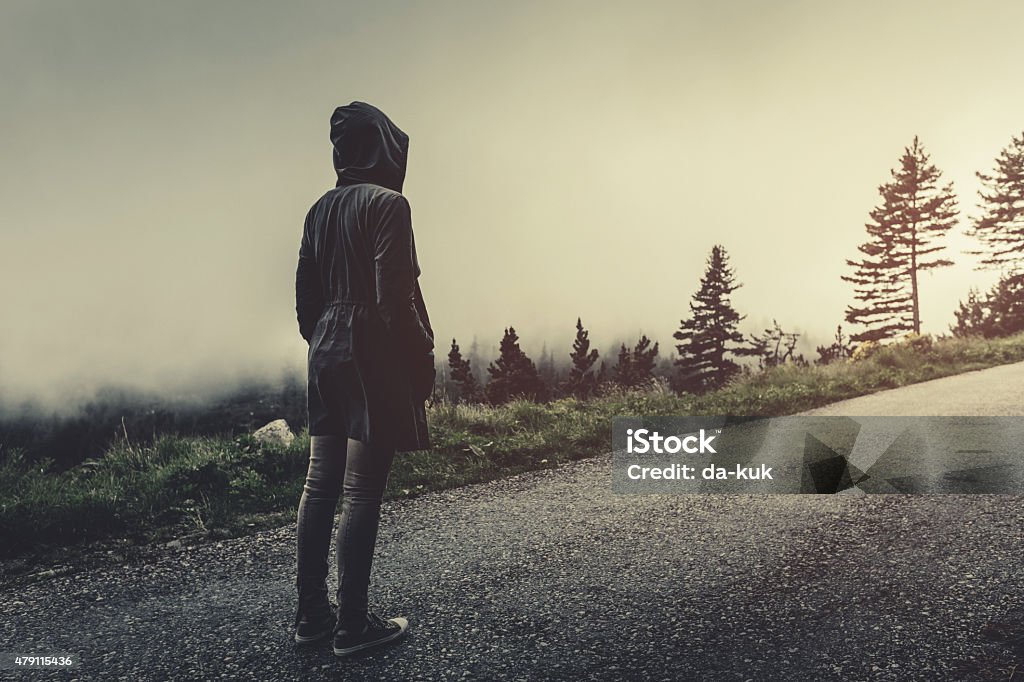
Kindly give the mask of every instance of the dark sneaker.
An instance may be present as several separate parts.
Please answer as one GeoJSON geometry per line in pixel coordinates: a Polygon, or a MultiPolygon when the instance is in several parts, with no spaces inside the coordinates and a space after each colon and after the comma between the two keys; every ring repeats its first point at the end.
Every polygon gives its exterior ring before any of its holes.
{"type": "Polygon", "coordinates": [[[311,613],[305,613],[299,612],[296,617],[294,638],[296,643],[302,644],[320,641],[332,633],[336,624],[336,612],[333,606],[317,609],[311,613]]]}
{"type": "Polygon", "coordinates": [[[346,656],[395,641],[404,635],[408,627],[408,621],[404,618],[398,617],[386,620],[370,612],[367,616],[364,627],[360,630],[351,629],[339,629],[334,633],[333,648],[335,656],[346,656]]]}

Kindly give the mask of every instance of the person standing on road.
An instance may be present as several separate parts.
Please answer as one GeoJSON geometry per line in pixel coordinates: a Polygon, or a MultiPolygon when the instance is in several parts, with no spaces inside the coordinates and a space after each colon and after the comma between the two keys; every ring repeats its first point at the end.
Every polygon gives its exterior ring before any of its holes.
{"type": "Polygon", "coordinates": [[[404,634],[409,624],[405,618],[384,619],[369,611],[367,595],[383,495],[395,452],[429,448],[424,402],[434,385],[433,334],[417,279],[420,273],[412,230],[409,203],[401,193],[405,176],[409,138],[382,111],[361,101],[334,110],[330,134],[338,183],[315,203],[306,216],[296,272],[296,309],[300,333],[308,343],[308,410],[310,441],[309,467],[297,515],[297,574],[298,606],[295,624],[295,642],[316,642],[333,633],[334,654],[343,656],[394,641],[404,634]],[[337,609],[330,604],[326,579],[332,527],[339,496],[343,499],[336,539],[338,572],[337,609]]]}

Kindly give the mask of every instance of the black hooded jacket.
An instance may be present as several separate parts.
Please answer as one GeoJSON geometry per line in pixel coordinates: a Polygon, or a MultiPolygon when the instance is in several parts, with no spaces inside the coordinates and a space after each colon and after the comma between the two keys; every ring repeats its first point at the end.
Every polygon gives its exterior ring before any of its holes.
{"type": "Polygon", "coordinates": [[[420,273],[413,235],[409,204],[401,192],[405,175],[409,138],[384,113],[369,104],[357,102],[336,109],[330,123],[338,185],[318,199],[306,216],[296,275],[296,308],[300,333],[308,342],[308,400],[310,435],[343,435],[365,442],[392,446],[401,451],[429,448],[423,402],[433,385],[433,335],[417,279],[420,273]]]}

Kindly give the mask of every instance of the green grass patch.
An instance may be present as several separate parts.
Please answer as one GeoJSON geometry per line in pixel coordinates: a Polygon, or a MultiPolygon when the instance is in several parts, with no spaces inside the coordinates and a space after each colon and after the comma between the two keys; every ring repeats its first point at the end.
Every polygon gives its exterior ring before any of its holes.
{"type": "MultiPolygon", "coordinates": [[[[386,497],[396,498],[483,481],[599,454],[609,449],[612,417],[634,415],[724,414],[774,416],[798,412],[859,395],[972,370],[1024,360],[1024,334],[1002,339],[962,339],[920,340],[871,349],[852,361],[820,366],[785,365],[741,376],[726,388],[703,396],[677,395],[660,388],[632,392],[614,391],[588,400],[562,399],[544,405],[521,401],[499,406],[440,404],[430,409],[433,450],[401,455],[392,472],[386,497]]],[[[137,446],[125,440],[115,443],[104,456],[58,473],[46,462],[28,462],[18,450],[7,452],[0,463],[0,556],[11,557],[38,552],[43,548],[117,538],[139,543],[176,535],[225,536],[245,531],[258,518],[270,518],[279,523],[292,514],[301,493],[308,455],[309,435],[301,434],[291,446],[260,445],[251,438],[161,436],[148,446],[137,446]]]]}

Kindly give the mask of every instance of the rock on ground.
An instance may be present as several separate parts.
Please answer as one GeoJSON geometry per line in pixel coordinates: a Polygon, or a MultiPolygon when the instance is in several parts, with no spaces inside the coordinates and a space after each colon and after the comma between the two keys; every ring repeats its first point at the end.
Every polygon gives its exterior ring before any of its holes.
{"type": "Polygon", "coordinates": [[[253,437],[259,442],[288,446],[294,441],[295,435],[291,430],[285,419],[277,419],[265,425],[253,433],[253,437]]]}

